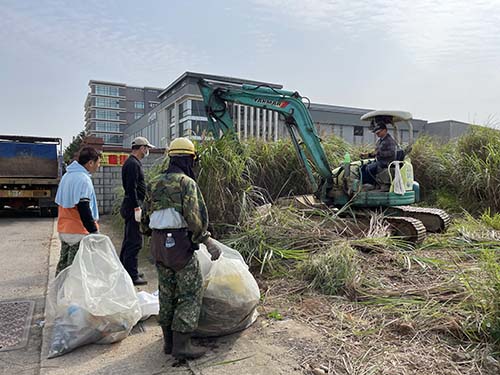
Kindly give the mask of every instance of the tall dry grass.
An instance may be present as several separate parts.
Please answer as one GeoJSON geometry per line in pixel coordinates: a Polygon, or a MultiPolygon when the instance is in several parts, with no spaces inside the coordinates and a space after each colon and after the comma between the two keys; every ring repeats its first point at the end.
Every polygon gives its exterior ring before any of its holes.
{"type": "Polygon", "coordinates": [[[480,213],[489,207],[493,212],[500,212],[500,132],[494,129],[476,126],[471,126],[470,131],[460,138],[447,143],[440,143],[428,137],[419,138],[413,148],[411,155],[416,180],[420,182],[423,198],[430,204],[436,204],[444,208],[459,211],[463,209],[475,213],[480,213]]]}
{"type": "MultiPolygon", "coordinates": [[[[267,142],[260,140],[253,140],[241,143],[229,136],[218,140],[207,140],[198,145],[200,156],[198,175],[198,182],[206,201],[213,230],[220,234],[226,233],[229,227],[242,223],[251,208],[266,203],[274,203],[278,198],[293,195],[313,193],[306,174],[292,144],[289,140],[282,140],[275,142],[267,142]]],[[[333,168],[340,163],[345,152],[360,153],[341,139],[336,137],[326,138],[323,144],[333,168]]]]}

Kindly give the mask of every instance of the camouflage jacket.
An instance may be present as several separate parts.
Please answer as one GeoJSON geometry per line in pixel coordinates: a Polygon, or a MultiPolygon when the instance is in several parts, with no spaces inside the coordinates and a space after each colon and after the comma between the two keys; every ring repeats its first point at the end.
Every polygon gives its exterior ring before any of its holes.
{"type": "Polygon", "coordinates": [[[208,225],[208,214],[202,193],[197,184],[194,180],[182,173],[170,173],[168,174],[163,174],[153,181],[147,193],[144,205],[144,213],[143,228],[149,224],[149,217],[155,211],[169,208],[173,208],[183,216],[188,225],[188,229],[192,234],[192,242],[197,244],[205,241],[211,234],[207,231],[208,225]]]}

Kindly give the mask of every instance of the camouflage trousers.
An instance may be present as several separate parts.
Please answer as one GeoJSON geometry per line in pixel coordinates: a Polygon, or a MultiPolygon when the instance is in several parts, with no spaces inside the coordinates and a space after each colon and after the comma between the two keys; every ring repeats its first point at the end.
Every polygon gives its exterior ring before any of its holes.
{"type": "Polygon", "coordinates": [[[60,258],[56,270],[56,276],[64,269],[72,264],[75,256],[79,248],[80,242],[78,242],[75,244],[71,245],[61,240],[61,245],[60,258]]]}
{"type": "Polygon", "coordinates": [[[171,326],[172,330],[185,333],[192,332],[197,328],[200,312],[203,294],[202,286],[203,282],[198,260],[194,254],[184,268],[177,272],[158,263],[157,264],[160,308],[158,321],[161,326],[171,326]]]}

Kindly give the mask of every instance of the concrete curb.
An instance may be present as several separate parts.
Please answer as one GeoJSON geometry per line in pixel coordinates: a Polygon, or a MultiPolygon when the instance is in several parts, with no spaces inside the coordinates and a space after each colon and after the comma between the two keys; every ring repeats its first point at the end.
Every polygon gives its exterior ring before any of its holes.
{"type": "Polygon", "coordinates": [[[42,341],[40,355],[40,375],[47,374],[49,370],[52,366],[47,366],[47,356],[50,339],[51,329],[47,321],[47,301],[49,288],[52,281],[54,281],[56,269],[60,254],[60,242],[57,230],[57,217],[53,224],[53,232],[50,240],[49,249],[48,274],[47,283],[45,293],[45,299],[44,314],[45,324],[42,333],[42,341]]]}

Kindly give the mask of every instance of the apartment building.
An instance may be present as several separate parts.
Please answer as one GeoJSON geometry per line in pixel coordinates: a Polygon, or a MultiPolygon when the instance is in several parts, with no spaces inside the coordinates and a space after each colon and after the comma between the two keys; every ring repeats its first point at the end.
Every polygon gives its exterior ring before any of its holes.
{"type": "Polygon", "coordinates": [[[122,147],[124,131],[129,125],[139,119],[160,103],[158,96],[164,89],[149,87],[141,87],[129,86],[125,84],[105,81],[89,80],[89,91],[85,103],[85,131],[88,136],[95,136],[103,139],[106,146],[111,146],[122,147]]]}

